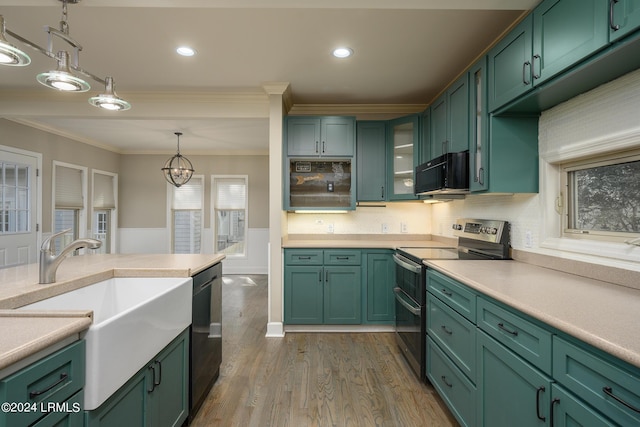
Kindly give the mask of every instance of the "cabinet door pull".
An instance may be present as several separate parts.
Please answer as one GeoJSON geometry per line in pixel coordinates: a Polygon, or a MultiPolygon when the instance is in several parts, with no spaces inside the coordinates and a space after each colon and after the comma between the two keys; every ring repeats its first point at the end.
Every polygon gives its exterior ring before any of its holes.
{"type": "Polygon", "coordinates": [[[54,383],[48,387],[46,389],[37,391],[33,391],[29,393],[29,397],[32,399],[35,397],[39,396],[51,390],[63,382],[68,378],[68,374],[64,373],[61,373],[60,376],[59,380],[54,383]]]}
{"type": "Polygon", "coordinates": [[[336,259],[339,260],[349,260],[349,256],[337,256],[336,259]]]}
{"type": "Polygon", "coordinates": [[[539,79],[541,75],[541,56],[537,54],[536,53],[533,57],[533,64],[532,69],[534,70],[533,74],[533,78],[535,79],[539,79]],[[535,66],[536,62],[538,63],[538,68],[539,70],[536,74],[535,70],[536,70],[535,66]]]}
{"type": "Polygon", "coordinates": [[[559,398],[555,398],[551,401],[550,410],[550,427],[553,427],[554,425],[554,406],[560,403],[560,399],[559,398]]]}
{"type": "Polygon", "coordinates": [[[484,185],[484,168],[480,166],[478,176],[478,180],[480,185],[484,185]]]}
{"type": "Polygon", "coordinates": [[[453,296],[452,292],[449,291],[445,288],[444,287],[441,291],[444,295],[448,297],[452,297],[453,296]]]}
{"type": "Polygon", "coordinates": [[[506,328],[502,322],[500,323],[498,323],[498,327],[502,330],[514,336],[516,336],[518,335],[518,331],[512,331],[506,328]]]}
{"type": "Polygon", "coordinates": [[[527,80],[527,68],[529,68],[529,76],[531,73],[531,62],[529,61],[525,61],[523,65],[522,77],[523,83],[526,85],[528,85],[532,82],[529,80],[527,80]]]}
{"type": "Polygon", "coordinates": [[[319,152],[319,141],[315,141],[315,153],[318,154],[319,152]]]}
{"type": "Polygon", "coordinates": [[[454,387],[453,386],[453,384],[448,382],[446,377],[447,376],[443,375],[441,377],[442,382],[447,386],[450,388],[454,387]]]}
{"type": "Polygon", "coordinates": [[[324,140],[322,143],[322,152],[324,155],[325,151],[325,147],[326,143],[324,140]]]}
{"type": "Polygon", "coordinates": [[[441,325],[441,328],[446,334],[451,335],[453,334],[453,331],[449,330],[445,325],[441,325]]]}
{"type": "MultiPolygon", "coordinates": [[[[161,361],[157,360],[154,363],[158,365],[158,382],[156,383],[154,378],[154,389],[155,387],[155,386],[159,386],[161,384],[162,380],[162,368],[161,361]]],[[[155,373],[154,371],[154,376],[155,378],[155,373]]]]}
{"type": "Polygon", "coordinates": [[[298,260],[311,260],[311,256],[298,256],[298,260]]]}
{"type": "Polygon", "coordinates": [[[151,385],[151,389],[147,389],[147,393],[152,393],[155,389],[156,385],[155,378],[155,369],[152,364],[151,366],[148,366],[148,370],[151,370],[152,372],[152,378],[151,385]]]}
{"type": "Polygon", "coordinates": [[[384,186],[381,186],[381,197],[383,200],[385,196],[384,193],[384,186]]]}
{"type": "Polygon", "coordinates": [[[546,387],[542,386],[537,389],[536,396],[536,412],[537,418],[545,422],[546,418],[540,414],[540,399],[541,395],[545,390],[545,388],[546,387]]]}
{"type": "Polygon", "coordinates": [[[613,393],[612,387],[606,386],[604,387],[603,388],[603,392],[607,395],[611,397],[618,402],[637,413],[640,413],[640,408],[638,408],[625,401],[618,397],[613,393]]]}
{"type": "Polygon", "coordinates": [[[615,4],[617,4],[619,0],[610,0],[609,9],[609,23],[610,27],[613,31],[617,31],[620,29],[620,25],[615,24],[614,14],[615,4]]]}

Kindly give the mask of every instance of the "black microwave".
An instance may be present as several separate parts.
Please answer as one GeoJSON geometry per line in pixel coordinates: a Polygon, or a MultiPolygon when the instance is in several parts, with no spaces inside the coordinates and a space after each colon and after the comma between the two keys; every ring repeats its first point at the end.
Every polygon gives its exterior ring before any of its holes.
{"type": "Polygon", "coordinates": [[[464,194],[469,192],[469,150],[453,153],[447,153],[431,160],[416,167],[415,172],[414,190],[416,195],[443,194],[464,194]]]}

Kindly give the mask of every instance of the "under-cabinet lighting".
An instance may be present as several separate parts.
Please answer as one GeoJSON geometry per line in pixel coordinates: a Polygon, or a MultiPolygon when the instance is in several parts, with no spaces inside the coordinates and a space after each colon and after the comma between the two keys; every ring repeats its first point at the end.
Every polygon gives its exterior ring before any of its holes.
{"type": "Polygon", "coordinates": [[[346,210],[294,210],[294,213],[299,214],[339,214],[348,213],[348,211],[346,210]]]}
{"type": "Polygon", "coordinates": [[[413,147],[413,145],[412,143],[408,144],[405,144],[394,146],[394,150],[395,149],[409,148],[413,147]]]}

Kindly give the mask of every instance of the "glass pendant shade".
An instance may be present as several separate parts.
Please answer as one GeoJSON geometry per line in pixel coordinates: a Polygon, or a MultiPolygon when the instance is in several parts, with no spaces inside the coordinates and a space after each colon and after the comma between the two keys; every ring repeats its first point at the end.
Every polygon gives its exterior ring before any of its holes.
{"type": "Polygon", "coordinates": [[[31,62],[30,57],[25,53],[11,44],[6,38],[6,29],[4,17],[0,14],[0,65],[17,66],[28,66],[31,62]]]}
{"type": "Polygon", "coordinates": [[[58,66],[57,70],[47,72],[39,74],[37,77],[38,82],[50,88],[51,88],[63,91],[86,92],[90,89],[90,85],[85,81],[73,75],[68,67],[69,55],[67,51],[59,51],[56,55],[58,66]]]}
{"type": "Polygon", "coordinates": [[[89,102],[91,105],[112,111],[122,111],[131,109],[131,104],[117,96],[114,87],[114,83],[112,77],[106,77],[105,82],[105,93],[90,98],[89,102]]]}
{"type": "Polygon", "coordinates": [[[191,178],[195,170],[194,170],[191,162],[185,157],[180,154],[179,149],[179,137],[183,134],[179,132],[174,133],[178,138],[178,145],[177,154],[167,160],[162,170],[167,181],[168,182],[176,187],[179,187],[187,183],[191,178]]]}

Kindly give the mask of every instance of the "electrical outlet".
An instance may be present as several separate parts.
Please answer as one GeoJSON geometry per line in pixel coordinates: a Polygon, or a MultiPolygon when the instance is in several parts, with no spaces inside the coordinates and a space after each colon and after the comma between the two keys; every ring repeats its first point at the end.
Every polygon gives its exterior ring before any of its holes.
{"type": "Polygon", "coordinates": [[[333,223],[329,223],[328,225],[327,223],[327,233],[334,233],[334,225],[333,223]]]}
{"type": "Polygon", "coordinates": [[[324,221],[321,219],[316,219],[315,222],[316,225],[320,225],[324,224],[324,221]]]}
{"type": "Polygon", "coordinates": [[[384,223],[382,223],[382,233],[388,233],[388,224],[384,223]]]}
{"type": "Polygon", "coordinates": [[[532,233],[530,230],[527,230],[525,234],[525,241],[524,243],[525,247],[530,248],[533,246],[533,242],[532,233]]]}
{"type": "Polygon", "coordinates": [[[408,233],[408,227],[406,223],[402,222],[401,223],[400,225],[401,233],[408,233]]]}

